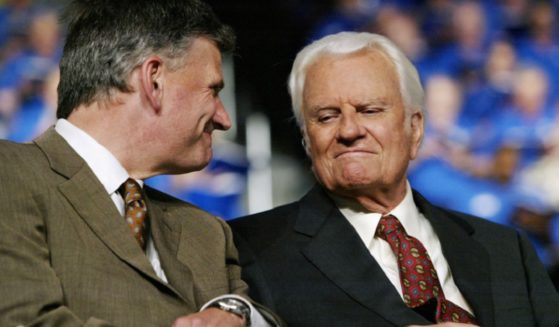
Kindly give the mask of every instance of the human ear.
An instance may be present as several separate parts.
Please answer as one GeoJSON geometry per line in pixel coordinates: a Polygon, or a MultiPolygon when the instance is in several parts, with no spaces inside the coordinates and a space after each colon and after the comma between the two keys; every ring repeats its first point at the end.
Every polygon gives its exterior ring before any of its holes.
{"type": "Polygon", "coordinates": [[[305,127],[302,127],[300,131],[302,136],[301,143],[308,157],[311,158],[310,148],[308,140],[308,138],[305,127]]]}
{"type": "Polygon", "coordinates": [[[141,70],[141,87],[147,101],[156,112],[160,112],[161,108],[163,87],[162,78],[163,62],[161,58],[157,56],[149,56],[142,64],[140,68],[141,70]]]}
{"type": "Polygon", "coordinates": [[[418,152],[424,135],[424,117],[422,111],[418,110],[411,115],[410,123],[411,131],[410,137],[411,139],[411,145],[410,156],[412,160],[416,158],[418,152]]]}

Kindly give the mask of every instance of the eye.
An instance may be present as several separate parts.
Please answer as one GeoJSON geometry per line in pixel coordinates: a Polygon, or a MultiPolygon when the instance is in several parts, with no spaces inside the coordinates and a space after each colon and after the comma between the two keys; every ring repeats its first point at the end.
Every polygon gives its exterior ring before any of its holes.
{"type": "Polygon", "coordinates": [[[333,119],[333,115],[323,115],[318,118],[318,121],[322,123],[325,123],[333,119]]]}
{"type": "Polygon", "coordinates": [[[210,88],[212,89],[212,93],[213,97],[218,97],[220,92],[222,88],[220,87],[215,86],[215,87],[210,88]]]}
{"type": "Polygon", "coordinates": [[[329,109],[327,110],[322,110],[318,112],[317,118],[318,122],[322,123],[326,123],[330,122],[336,118],[338,117],[339,113],[338,111],[329,109]]]}
{"type": "Polygon", "coordinates": [[[364,106],[358,108],[358,112],[359,112],[366,115],[373,115],[378,113],[384,111],[384,109],[380,107],[370,106],[364,106]]]}
{"type": "Polygon", "coordinates": [[[216,98],[220,96],[219,95],[220,91],[224,88],[224,86],[223,82],[219,82],[214,84],[213,84],[209,86],[209,87],[212,92],[212,96],[216,98]]]}

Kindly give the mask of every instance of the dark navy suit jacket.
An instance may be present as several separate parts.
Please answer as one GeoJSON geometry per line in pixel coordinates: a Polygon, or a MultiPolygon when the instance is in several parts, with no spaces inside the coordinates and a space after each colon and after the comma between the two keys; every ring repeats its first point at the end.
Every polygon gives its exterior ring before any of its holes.
{"type": "MultiPolygon", "coordinates": [[[[430,324],[423,316],[406,307],[398,293],[363,243],[357,233],[320,186],[316,185],[299,201],[265,212],[239,219],[230,222],[239,251],[244,280],[250,285],[250,295],[279,314],[289,326],[405,326],[411,324],[430,324]]],[[[415,191],[414,200],[419,209],[432,225],[441,242],[443,253],[450,266],[455,282],[473,309],[478,321],[483,327],[502,326],[559,326],[559,296],[528,240],[515,230],[485,220],[433,206],[415,191]]]]}

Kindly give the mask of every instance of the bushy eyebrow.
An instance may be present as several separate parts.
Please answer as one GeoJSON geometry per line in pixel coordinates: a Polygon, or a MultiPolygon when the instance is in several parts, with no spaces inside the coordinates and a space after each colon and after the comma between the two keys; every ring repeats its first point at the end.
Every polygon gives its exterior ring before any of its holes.
{"type": "Polygon", "coordinates": [[[212,89],[216,89],[214,90],[219,91],[223,89],[225,85],[223,80],[222,80],[215,82],[211,84],[210,83],[210,88],[212,89]]]}
{"type": "MultiPolygon", "coordinates": [[[[384,107],[388,107],[392,105],[392,102],[387,99],[383,97],[379,97],[381,98],[376,98],[352,103],[353,106],[357,108],[364,108],[373,106],[384,107]]],[[[340,106],[336,105],[331,105],[324,103],[326,104],[318,104],[310,108],[310,111],[314,112],[318,112],[324,110],[338,110],[340,106]]]]}
{"type": "Polygon", "coordinates": [[[315,106],[310,108],[310,111],[313,112],[317,112],[331,110],[338,110],[338,107],[336,106],[327,106],[317,105],[315,106]]]}

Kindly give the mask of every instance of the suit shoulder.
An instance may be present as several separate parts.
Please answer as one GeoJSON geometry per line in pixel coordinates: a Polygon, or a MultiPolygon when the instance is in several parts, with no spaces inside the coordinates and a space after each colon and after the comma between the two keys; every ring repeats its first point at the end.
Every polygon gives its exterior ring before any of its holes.
{"type": "Polygon", "coordinates": [[[163,208],[169,213],[182,219],[196,219],[197,225],[206,224],[215,225],[212,227],[218,227],[222,229],[225,223],[219,218],[193,204],[180,199],[151,187],[146,186],[145,189],[150,204],[163,208]]]}
{"type": "Polygon", "coordinates": [[[466,230],[471,232],[480,230],[485,231],[515,231],[511,227],[505,226],[477,216],[441,207],[431,203],[417,191],[413,190],[414,201],[422,214],[434,217],[438,217],[441,219],[449,219],[466,230]]]}
{"type": "Polygon", "coordinates": [[[41,170],[38,168],[48,164],[47,159],[39,148],[35,144],[29,143],[17,143],[0,139],[0,164],[2,167],[0,173],[7,176],[10,175],[13,177],[20,176],[27,176],[41,170]]]}
{"type": "Polygon", "coordinates": [[[237,236],[240,236],[246,240],[263,237],[264,238],[273,239],[284,232],[286,229],[290,229],[293,225],[299,211],[299,202],[294,202],[289,204],[283,205],[270,210],[242,217],[227,222],[237,236]]]}
{"type": "Polygon", "coordinates": [[[163,205],[168,208],[184,209],[187,208],[195,211],[203,215],[212,216],[211,214],[195,205],[175,197],[169,194],[148,186],[146,186],[145,189],[147,195],[150,202],[155,203],[158,205],[163,205]]]}
{"type": "Polygon", "coordinates": [[[6,140],[0,140],[0,158],[5,159],[2,163],[6,163],[13,162],[18,160],[22,160],[39,155],[41,152],[38,147],[34,144],[30,143],[18,143],[6,140]]]}
{"type": "Polygon", "coordinates": [[[475,230],[476,234],[480,235],[485,235],[489,237],[493,237],[497,234],[508,234],[512,236],[517,234],[517,230],[509,226],[497,223],[484,218],[468,214],[439,207],[434,207],[438,210],[444,212],[448,219],[451,219],[456,223],[467,229],[475,230]]]}
{"type": "Polygon", "coordinates": [[[287,204],[265,211],[241,217],[232,220],[228,223],[235,228],[240,229],[244,228],[248,226],[269,226],[269,224],[276,221],[281,222],[285,222],[286,219],[297,211],[298,207],[298,202],[292,202],[294,203],[287,204]]]}

